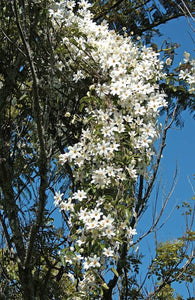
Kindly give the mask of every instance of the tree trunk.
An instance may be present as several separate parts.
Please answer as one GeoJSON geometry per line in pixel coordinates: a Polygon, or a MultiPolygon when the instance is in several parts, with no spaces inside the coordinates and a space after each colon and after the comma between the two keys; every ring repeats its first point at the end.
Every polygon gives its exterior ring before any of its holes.
{"type": "Polygon", "coordinates": [[[19,271],[20,281],[22,286],[23,296],[23,300],[33,300],[35,299],[34,290],[34,282],[31,271],[31,268],[26,269],[22,269],[20,266],[19,271]]]}
{"type": "Polygon", "coordinates": [[[110,287],[109,289],[104,291],[103,297],[102,300],[112,300],[112,290],[110,287]]]}

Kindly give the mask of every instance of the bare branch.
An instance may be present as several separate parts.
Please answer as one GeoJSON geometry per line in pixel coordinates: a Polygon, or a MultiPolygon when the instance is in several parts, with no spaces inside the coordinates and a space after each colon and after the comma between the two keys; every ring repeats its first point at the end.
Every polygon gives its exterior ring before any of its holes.
{"type": "Polygon", "coordinates": [[[167,135],[167,132],[171,126],[174,121],[175,116],[177,109],[177,104],[176,104],[173,112],[172,115],[170,122],[168,122],[169,120],[169,114],[167,109],[167,116],[165,122],[164,128],[162,136],[161,146],[160,149],[155,166],[153,174],[147,189],[142,201],[145,202],[149,197],[151,193],[153,186],[155,180],[157,175],[160,163],[162,156],[163,151],[166,145],[165,143],[167,135]]]}
{"type": "MultiPolygon", "coordinates": [[[[155,221],[153,219],[153,223],[152,225],[147,232],[146,232],[138,239],[131,245],[134,246],[140,242],[141,240],[154,231],[158,224],[166,207],[171,196],[175,188],[176,182],[175,183],[176,179],[177,173],[176,171],[175,173],[172,185],[168,194],[166,197],[160,212],[158,216],[155,221]]],[[[157,231],[162,228],[167,221],[170,217],[172,213],[172,210],[165,220],[160,226],[161,227],[157,228],[157,231]]]]}

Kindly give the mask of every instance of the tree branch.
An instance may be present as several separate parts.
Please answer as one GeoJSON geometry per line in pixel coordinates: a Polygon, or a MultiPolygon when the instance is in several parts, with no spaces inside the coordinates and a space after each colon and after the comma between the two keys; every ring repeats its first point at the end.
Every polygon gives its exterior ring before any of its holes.
{"type": "Polygon", "coordinates": [[[39,200],[36,219],[33,224],[31,228],[29,240],[25,258],[25,268],[29,267],[30,262],[35,241],[36,237],[43,220],[44,210],[46,202],[46,198],[47,178],[47,159],[45,147],[44,137],[41,119],[41,111],[39,101],[40,100],[39,93],[38,79],[34,62],[31,49],[27,38],[26,33],[22,28],[19,18],[18,13],[16,0],[14,0],[13,5],[13,9],[15,16],[18,29],[23,43],[28,61],[30,68],[33,81],[33,108],[35,120],[36,121],[38,138],[40,144],[39,163],[38,161],[39,169],[40,180],[39,193],[39,200]]]}

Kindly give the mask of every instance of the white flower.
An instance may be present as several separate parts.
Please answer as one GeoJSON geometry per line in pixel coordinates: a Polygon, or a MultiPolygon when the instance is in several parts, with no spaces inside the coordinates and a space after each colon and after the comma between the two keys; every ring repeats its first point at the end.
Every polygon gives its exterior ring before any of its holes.
{"type": "Polygon", "coordinates": [[[125,131],[125,127],[124,124],[118,124],[116,129],[115,130],[116,132],[121,133],[125,131]]]}
{"type": "Polygon", "coordinates": [[[101,197],[97,199],[96,207],[97,206],[98,207],[102,205],[103,205],[103,204],[105,200],[103,197],[101,197]]]}
{"type": "Polygon", "coordinates": [[[156,131],[152,125],[153,124],[143,124],[143,127],[141,129],[142,132],[147,135],[153,138],[154,136],[155,138],[156,132],[156,131]]]}
{"type": "Polygon", "coordinates": [[[148,137],[147,135],[143,135],[138,141],[139,146],[137,147],[143,147],[148,148],[150,143],[151,143],[151,141],[148,137]]]}
{"type": "Polygon", "coordinates": [[[114,151],[118,151],[120,146],[120,144],[116,143],[112,143],[112,145],[111,143],[109,147],[112,152],[114,151]]]}
{"type": "Polygon", "coordinates": [[[137,179],[137,172],[135,168],[133,167],[135,166],[129,165],[130,166],[126,167],[126,171],[127,170],[129,174],[132,179],[137,179]]]}
{"type": "Polygon", "coordinates": [[[88,1],[83,0],[80,0],[79,4],[79,8],[80,7],[84,9],[87,9],[92,6],[91,5],[88,1]]]}
{"type": "Polygon", "coordinates": [[[82,133],[81,138],[88,139],[90,140],[91,138],[91,134],[89,129],[85,130],[83,130],[82,133]]]}
{"type": "Polygon", "coordinates": [[[186,80],[188,76],[188,70],[182,71],[184,70],[180,70],[179,77],[179,79],[186,80]]]}
{"type": "Polygon", "coordinates": [[[104,187],[105,185],[106,173],[106,169],[104,168],[99,168],[99,169],[94,171],[92,177],[92,181],[90,181],[100,187],[104,187]]]}
{"type": "Polygon", "coordinates": [[[102,220],[101,221],[101,225],[104,227],[108,227],[112,226],[112,225],[114,221],[114,220],[110,214],[107,216],[104,215],[102,220]]]}
{"type": "Polygon", "coordinates": [[[114,252],[111,248],[111,247],[107,248],[104,248],[103,252],[103,256],[104,255],[108,257],[113,257],[114,256],[114,252]]]}
{"type": "Polygon", "coordinates": [[[83,201],[82,200],[87,198],[87,193],[83,190],[79,190],[73,194],[72,199],[75,199],[79,201],[83,201]]]}
{"type": "Polygon", "coordinates": [[[92,256],[94,257],[89,257],[89,262],[90,262],[89,266],[92,267],[97,268],[101,267],[100,261],[100,257],[97,257],[97,255],[92,256]]]}
{"type": "Polygon", "coordinates": [[[107,174],[109,177],[115,177],[116,175],[115,170],[113,166],[109,166],[106,168],[107,174]]]}
{"type": "Polygon", "coordinates": [[[83,258],[80,254],[76,254],[75,259],[76,261],[80,261],[84,259],[83,258]]]}
{"type": "Polygon", "coordinates": [[[88,270],[90,267],[90,261],[89,260],[85,260],[83,264],[83,268],[86,270],[88,270]]]}
{"type": "Polygon", "coordinates": [[[110,239],[114,236],[116,235],[114,231],[114,227],[112,226],[111,226],[107,228],[106,227],[105,231],[102,232],[102,236],[104,236],[108,238],[109,239],[110,239]]]}
{"type": "Polygon", "coordinates": [[[187,63],[189,61],[190,57],[190,53],[189,53],[185,51],[184,52],[184,62],[187,63]]]}
{"type": "Polygon", "coordinates": [[[80,153],[81,149],[80,145],[78,145],[76,144],[75,146],[71,147],[72,146],[68,147],[69,153],[68,151],[68,156],[70,159],[70,161],[73,161],[71,160],[76,158],[76,157],[80,156],[80,153]]]}
{"type": "Polygon", "coordinates": [[[171,65],[172,63],[172,59],[171,58],[167,58],[165,62],[167,66],[168,65],[171,65]]]}
{"type": "Polygon", "coordinates": [[[103,126],[103,128],[101,130],[102,133],[105,139],[105,137],[110,137],[115,133],[113,132],[118,130],[116,125],[113,123],[114,124],[110,124],[107,126],[103,126]]]}
{"type": "Polygon", "coordinates": [[[99,228],[99,222],[98,221],[91,218],[87,218],[89,219],[85,220],[85,224],[86,230],[92,230],[97,228],[98,226],[99,228]]]}
{"type": "Polygon", "coordinates": [[[146,111],[145,107],[140,105],[139,103],[136,103],[134,107],[134,113],[137,115],[144,115],[146,111]]]}
{"type": "Polygon", "coordinates": [[[56,191],[54,198],[54,204],[55,206],[59,205],[59,204],[62,200],[62,196],[65,194],[61,193],[59,192],[61,191],[57,192],[56,191]]]}
{"type": "Polygon", "coordinates": [[[80,168],[84,163],[85,157],[81,155],[80,155],[76,157],[75,160],[75,164],[79,166],[80,168]]]}
{"type": "Polygon", "coordinates": [[[85,244],[86,240],[86,238],[83,234],[81,237],[81,238],[76,241],[76,243],[77,243],[79,247],[83,244],[85,244]]]}
{"type": "Polygon", "coordinates": [[[59,157],[59,162],[62,164],[66,163],[68,161],[69,155],[68,153],[63,153],[65,154],[60,154],[59,157]]]}
{"type": "Polygon", "coordinates": [[[122,172],[118,172],[117,177],[120,181],[124,181],[126,178],[126,177],[125,173],[122,172]]]}
{"type": "Polygon", "coordinates": [[[124,120],[129,123],[130,123],[134,120],[133,119],[131,115],[126,115],[125,117],[124,115],[124,120]]]}
{"type": "Polygon", "coordinates": [[[72,199],[70,198],[69,197],[68,201],[61,201],[59,204],[59,206],[60,210],[69,211],[73,212],[74,210],[74,204],[72,203],[72,199]]]}
{"type": "Polygon", "coordinates": [[[110,144],[108,142],[102,141],[102,143],[98,143],[97,146],[97,151],[99,155],[103,155],[106,156],[108,154],[109,150],[109,148],[110,144]]]}
{"type": "Polygon", "coordinates": [[[76,4],[75,1],[70,1],[70,0],[66,2],[67,8],[71,10],[75,7],[76,4]]]}
{"type": "Polygon", "coordinates": [[[102,213],[100,208],[95,208],[95,209],[91,211],[90,216],[92,218],[96,220],[97,221],[101,220],[100,219],[103,214],[104,213],[102,213]]]}
{"type": "Polygon", "coordinates": [[[87,208],[83,209],[81,208],[79,213],[78,214],[79,219],[84,221],[89,215],[89,211],[88,213],[87,208]]]}
{"type": "Polygon", "coordinates": [[[130,227],[126,229],[126,231],[129,237],[131,238],[132,236],[137,234],[136,229],[133,229],[130,227]]]}
{"type": "Polygon", "coordinates": [[[78,70],[80,71],[76,71],[78,72],[74,74],[73,77],[73,81],[78,82],[79,80],[84,78],[84,76],[81,70],[78,70]]]}

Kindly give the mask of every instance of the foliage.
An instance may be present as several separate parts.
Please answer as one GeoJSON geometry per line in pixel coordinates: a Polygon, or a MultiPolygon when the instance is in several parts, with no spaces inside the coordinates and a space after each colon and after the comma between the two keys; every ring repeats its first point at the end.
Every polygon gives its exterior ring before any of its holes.
{"type": "MultiPolygon", "coordinates": [[[[184,12],[180,9],[185,5],[180,1],[166,1],[160,0],[155,2],[146,0],[128,1],[124,0],[114,1],[101,1],[97,0],[91,1],[95,5],[91,8],[95,14],[95,20],[108,19],[110,26],[114,26],[120,31],[123,27],[127,27],[128,33],[132,32],[136,35],[144,34],[147,38],[151,37],[156,30],[158,30],[158,25],[163,24],[172,19],[182,16],[184,12]]],[[[185,2],[186,6],[193,15],[194,11],[193,1],[189,0],[185,2]]]]}
{"type": "Polygon", "coordinates": [[[185,278],[185,281],[192,281],[193,279],[193,275],[194,275],[192,270],[187,270],[187,273],[183,272],[181,276],[180,271],[180,264],[183,259],[189,259],[189,257],[185,252],[184,242],[180,240],[176,240],[178,241],[174,241],[162,243],[159,244],[156,251],[156,256],[152,263],[152,268],[151,266],[152,273],[153,273],[157,276],[157,280],[161,280],[166,281],[168,277],[169,281],[172,281],[174,277],[175,280],[180,280],[180,277],[185,278]]]}

